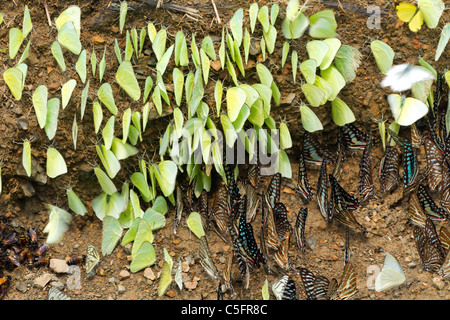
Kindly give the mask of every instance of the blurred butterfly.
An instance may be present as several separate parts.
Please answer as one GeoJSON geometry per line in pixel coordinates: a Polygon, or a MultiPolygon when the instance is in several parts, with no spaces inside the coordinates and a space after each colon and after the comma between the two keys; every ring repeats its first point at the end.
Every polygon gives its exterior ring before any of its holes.
{"type": "Polygon", "coordinates": [[[4,276],[3,274],[3,270],[1,271],[0,282],[0,300],[2,300],[6,294],[9,287],[11,283],[11,277],[10,275],[4,276]]]}
{"type": "Polygon", "coordinates": [[[349,123],[343,126],[339,126],[338,136],[338,140],[339,144],[343,147],[343,150],[363,150],[366,146],[369,140],[369,136],[358,128],[352,123],[349,123]]]}
{"type": "Polygon", "coordinates": [[[206,237],[205,238],[204,236],[199,239],[200,243],[199,258],[200,256],[200,263],[209,276],[214,279],[219,281],[222,279],[221,278],[217,269],[211,257],[209,248],[208,243],[206,237]]]}
{"type": "Polygon", "coordinates": [[[395,258],[390,254],[386,252],[382,270],[377,276],[375,280],[375,289],[377,292],[386,291],[398,286],[404,283],[406,279],[406,277],[401,267],[395,258]]]}
{"type": "Polygon", "coordinates": [[[255,219],[258,208],[260,203],[260,199],[258,195],[257,191],[252,185],[248,184],[245,187],[245,191],[247,198],[247,222],[250,223],[255,219]]]}
{"type": "Polygon", "coordinates": [[[174,232],[176,235],[176,227],[180,224],[184,208],[184,204],[182,190],[180,186],[178,184],[176,187],[176,206],[174,220],[174,232]]]}
{"type": "Polygon", "coordinates": [[[445,8],[445,3],[441,0],[418,0],[418,7],[412,4],[405,2],[400,2],[396,7],[397,15],[400,20],[407,23],[409,28],[413,32],[417,32],[422,28],[424,20],[429,29],[437,28],[436,27],[445,8]]]}
{"type": "Polygon", "coordinates": [[[307,173],[303,154],[301,151],[299,158],[299,163],[298,176],[297,185],[295,189],[295,191],[299,194],[300,194],[302,200],[304,204],[307,204],[311,200],[313,196],[312,192],[307,175],[307,173]]]}
{"type": "Polygon", "coordinates": [[[345,264],[343,273],[339,285],[334,293],[329,297],[333,300],[346,300],[351,298],[357,293],[356,278],[356,273],[352,264],[353,263],[349,262],[345,264]]]}
{"type": "Polygon", "coordinates": [[[86,255],[85,262],[86,273],[90,273],[96,267],[100,260],[100,256],[98,251],[95,246],[94,246],[90,244],[87,247],[87,251],[86,255]]]}
{"type": "Polygon", "coordinates": [[[248,180],[251,186],[253,186],[256,190],[259,186],[260,174],[260,164],[259,162],[256,164],[251,164],[248,166],[247,177],[248,180]]]}
{"type": "Polygon", "coordinates": [[[374,187],[372,174],[371,159],[370,161],[371,153],[371,143],[372,139],[370,137],[363,152],[362,158],[360,162],[360,182],[359,189],[360,195],[362,198],[362,202],[367,200],[374,195],[374,187]]]}
{"type": "Polygon", "coordinates": [[[422,184],[418,185],[417,194],[421,206],[424,211],[432,220],[439,221],[447,220],[447,216],[446,212],[442,208],[438,207],[433,199],[429,193],[427,188],[422,184]]]}
{"type": "Polygon", "coordinates": [[[449,167],[446,161],[444,161],[442,168],[443,173],[441,189],[440,200],[440,204],[441,206],[445,211],[447,215],[450,214],[450,172],[449,167]]]}
{"type": "Polygon", "coordinates": [[[399,169],[401,158],[400,152],[396,146],[391,146],[387,145],[386,148],[385,154],[382,159],[380,165],[380,173],[379,171],[380,179],[380,184],[383,192],[393,192],[397,188],[399,181],[400,177],[399,173],[399,169]]]}
{"type": "Polygon", "coordinates": [[[48,292],[47,300],[71,300],[71,298],[65,294],[55,287],[51,287],[48,292]]]}
{"type": "Polygon", "coordinates": [[[333,154],[321,145],[316,139],[313,134],[312,134],[307,131],[305,131],[303,138],[302,145],[302,149],[304,160],[307,164],[308,163],[320,166],[323,160],[327,160],[333,163],[335,160],[333,154]]]}
{"type": "Polygon", "coordinates": [[[425,68],[420,66],[416,66],[408,64],[402,64],[393,66],[388,70],[384,79],[382,80],[381,85],[383,87],[390,87],[392,91],[397,92],[402,92],[410,89],[415,83],[430,80],[434,80],[434,76],[429,70],[425,68]]]}
{"type": "Polygon", "coordinates": [[[329,299],[330,295],[337,289],[338,285],[337,280],[334,278],[330,281],[325,277],[321,275],[314,275],[314,273],[309,270],[305,268],[300,268],[300,275],[306,295],[308,300],[324,300],[329,299]]]}
{"type": "Polygon", "coordinates": [[[299,250],[303,253],[305,253],[306,249],[306,245],[305,230],[306,220],[308,213],[308,209],[306,208],[300,208],[299,212],[298,212],[296,221],[294,229],[296,240],[299,250]]]}

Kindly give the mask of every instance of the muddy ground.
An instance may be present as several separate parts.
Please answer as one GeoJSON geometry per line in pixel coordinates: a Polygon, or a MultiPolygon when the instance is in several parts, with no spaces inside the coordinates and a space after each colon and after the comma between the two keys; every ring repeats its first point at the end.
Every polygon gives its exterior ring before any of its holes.
{"type": "MultiPolygon", "coordinates": [[[[93,173],[93,165],[100,162],[96,159],[95,144],[100,137],[95,135],[92,122],[92,103],[99,85],[98,78],[91,79],[88,105],[83,122],[79,120],[77,150],[73,149],[72,132],[73,114],[78,111],[81,92],[84,87],[80,82],[75,89],[75,99],[59,114],[58,131],[54,140],[50,141],[39,127],[31,103],[31,94],[38,85],[45,84],[49,89],[49,96],[58,96],[61,85],[69,79],[79,77],[73,67],[62,73],[51,54],[50,47],[56,36],[56,27],[49,27],[43,1],[1,1],[0,10],[6,16],[0,28],[0,49],[8,47],[8,29],[14,27],[21,27],[24,3],[28,5],[33,23],[27,80],[22,101],[14,100],[4,82],[0,79],[0,152],[3,188],[0,199],[0,213],[12,213],[12,224],[19,229],[37,228],[42,231],[48,221],[48,212],[43,204],[48,203],[68,209],[65,191],[70,185],[89,208],[87,216],[76,216],[60,245],[51,245],[47,256],[58,259],[84,254],[89,243],[101,249],[102,224],[91,209],[90,202],[101,190],[93,173]],[[51,143],[64,154],[69,170],[67,174],[40,184],[19,174],[23,139],[32,139],[33,158],[44,168],[46,149],[51,143]]],[[[47,267],[29,269],[22,265],[10,272],[4,271],[13,278],[4,300],[46,300],[49,288],[55,285],[74,300],[109,299],[133,300],[150,299],[183,300],[216,299],[217,283],[208,277],[198,260],[198,239],[189,231],[184,217],[176,235],[173,231],[174,208],[170,207],[165,228],[156,232],[154,241],[158,262],[145,272],[130,273],[127,249],[118,245],[110,256],[102,257],[94,277],[89,278],[81,268],[81,287],[71,290],[67,284],[71,274],[57,273],[47,267]],[[174,282],[164,296],[157,297],[158,277],[162,264],[164,246],[172,256],[176,267],[179,259],[184,262],[184,288],[180,291],[174,282]],[[40,282],[47,275],[49,280],[40,282]]],[[[423,270],[407,220],[408,206],[406,202],[393,206],[401,196],[401,189],[390,195],[382,195],[377,176],[382,149],[378,143],[371,155],[376,195],[356,212],[357,220],[371,231],[388,236],[390,239],[350,232],[351,258],[357,273],[358,299],[369,300],[412,299],[450,299],[450,287],[447,280],[423,270]],[[366,271],[370,265],[382,266],[385,251],[394,254],[407,276],[406,282],[398,288],[379,294],[368,288],[372,278],[366,271]]],[[[395,17],[395,4],[399,1],[311,1],[306,10],[308,16],[323,9],[334,9],[338,25],[337,32],[342,43],[356,47],[363,56],[355,80],[347,85],[339,95],[355,113],[357,126],[378,135],[378,126],[373,119],[392,119],[386,100],[387,90],[379,86],[382,77],[371,54],[370,42],[376,38],[387,42],[396,52],[394,63],[416,63],[421,56],[440,72],[449,67],[448,49],[436,64],[434,56],[441,29],[430,30],[425,26],[417,33],[413,33],[395,17]],[[382,10],[380,29],[369,29],[366,24],[369,17],[366,7],[377,4],[382,10]]],[[[223,24],[217,24],[210,0],[175,0],[164,2],[198,10],[199,16],[190,16],[176,11],[146,6],[129,10],[125,27],[139,29],[152,22],[158,27],[167,27],[171,44],[177,31],[196,35],[197,43],[207,35],[220,39],[222,27],[239,7],[245,10],[244,23],[248,25],[248,8],[253,1],[215,1],[223,24]]],[[[117,63],[113,50],[114,38],[118,39],[122,49],[125,45],[124,34],[120,34],[116,2],[108,0],[47,1],[49,15],[52,21],[70,4],[77,4],[82,10],[82,45],[90,53],[93,45],[99,60],[105,46],[107,66],[104,81],[113,82],[117,63]]],[[[305,205],[309,210],[306,227],[306,237],[311,247],[302,258],[293,238],[288,253],[294,270],[304,266],[322,275],[339,278],[343,269],[345,230],[336,224],[326,225],[315,202],[305,205]]],[[[297,212],[304,205],[292,188],[297,175],[299,142],[303,131],[298,110],[302,98],[298,83],[293,83],[290,63],[281,69],[282,36],[279,32],[276,50],[265,62],[273,74],[283,98],[294,100],[271,108],[276,120],[286,119],[295,145],[288,152],[291,159],[294,180],[283,181],[281,198],[288,208],[290,222],[294,224],[297,212]]],[[[249,290],[242,291],[238,267],[234,266],[232,276],[238,296],[225,295],[225,299],[261,299],[261,290],[267,277],[270,287],[284,272],[266,275],[263,269],[252,270],[249,290]]],[[[170,116],[151,120],[144,135],[144,142],[139,144],[140,154],[153,155],[170,116]]],[[[342,186],[351,193],[358,195],[360,151],[347,156],[341,176],[342,186]]],[[[316,110],[324,125],[324,130],[319,136],[328,146],[336,143],[336,127],[331,120],[330,106],[326,105],[316,110]]],[[[207,236],[214,261],[221,273],[229,247],[212,231],[207,236]]],[[[140,102],[132,102],[125,93],[117,90],[114,95],[120,112],[129,107],[141,110],[140,102]]],[[[121,161],[122,169],[116,181],[124,182],[137,168],[137,160],[121,161]]],[[[153,71],[155,63],[149,56],[145,56],[135,65],[145,76],[153,71]]],[[[291,42],[291,48],[299,52],[300,62],[306,55],[305,44],[309,36],[291,42]]],[[[259,6],[279,3],[281,11],[276,25],[280,27],[287,1],[258,1],[259,6]]],[[[296,283],[299,299],[306,299],[299,274],[289,271],[296,283]]],[[[7,50],[0,52],[2,71],[13,65],[7,50]]],[[[309,180],[315,189],[319,167],[308,165],[309,180]]],[[[211,70],[211,77],[223,78],[227,86],[233,84],[224,73],[211,70]]],[[[66,55],[66,65],[74,67],[76,60],[74,55],[66,55]]],[[[440,27],[450,20],[447,10],[441,18],[440,27]]],[[[259,217],[254,221],[255,237],[259,237],[259,217]]],[[[248,72],[248,82],[257,80],[256,72],[248,72]]],[[[249,63],[254,64],[262,57],[251,55],[249,63]]],[[[212,86],[206,103],[213,104],[212,86]]],[[[419,157],[423,166],[425,159],[422,147],[419,157]]],[[[148,37],[143,51],[151,46],[148,37]]],[[[261,30],[256,30],[255,37],[261,37],[261,30]]],[[[45,241],[45,234],[41,233],[40,241],[45,241]]],[[[128,1],[133,5],[140,1],[128,1]]]]}

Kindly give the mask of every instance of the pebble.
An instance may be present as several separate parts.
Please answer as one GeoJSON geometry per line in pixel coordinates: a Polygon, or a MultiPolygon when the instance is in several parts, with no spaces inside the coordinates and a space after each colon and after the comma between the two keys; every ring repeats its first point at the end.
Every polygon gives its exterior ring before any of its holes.
{"type": "Polygon", "coordinates": [[[436,289],[441,290],[443,290],[445,286],[445,284],[441,277],[434,277],[433,280],[433,285],[436,289]]]}
{"type": "Polygon", "coordinates": [[[156,279],[156,277],[151,268],[146,268],[144,271],[144,277],[150,280],[152,280],[152,281],[156,279]]]}
{"type": "Polygon", "coordinates": [[[121,270],[119,274],[119,279],[120,281],[128,279],[130,277],[130,273],[126,270],[121,270]]]}
{"type": "Polygon", "coordinates": [[[34,280],[34,285],[35,287],[44,288],[48,282],[52,279],[53,275],[54,274],[48,273],[44,273],[44,274],[38,277],[34,280]]]}
{"type": "Polygon", "coordinates": [[[30,197],[34,196],[35,192],[35,190],[31,183],[28,181],[23,181],[21,184],[21,186],[23,193],[25,197],[30,197]]]}
{"type": "Polygon", "coordinates": [[[410,262],[410,264],[409,262],[407,266],[410,268],[414,268],[418,265],[414,262],[410,262]]]}
{"type": "Polygon", "coordinates": [[[118,287],[118,294],[123,294],[126,290],[126,289],[123,285],[119,284],[118,287]]]}
{"type": "Polygon", "coordinates": [[[50,259],[50,269],[56,273],[67,273],[69,269],[69,267],[66,261],[61,259],[50,259]]]}
{"type": "Polygon", "coordinates": [[[51,284],[51,286],[56,288],[62,291],[64,288],[64,283],[60,281],[53,281],[49,284],[51,284]]]}
{"type": "Polygon", "coordinates": [[[16,285],[16,290],[22,293],[26,293],[28,288],[27,289],[27,284],[23,282],[18,282],[16,285]]]}
{"type": "Polygon", "coordinates": [[[168,290],[166,293],[167,296],[171,298],[174,298],[175,297],[175,293],[174,290],[170,289],[172,290],[168,290]]]}
{"type": "Polygon", "coordinates": [[[24,130],[28,130],[29,124],[27,118],[19,118],[17,121],[17,125],[19,129],[24,130]]]}

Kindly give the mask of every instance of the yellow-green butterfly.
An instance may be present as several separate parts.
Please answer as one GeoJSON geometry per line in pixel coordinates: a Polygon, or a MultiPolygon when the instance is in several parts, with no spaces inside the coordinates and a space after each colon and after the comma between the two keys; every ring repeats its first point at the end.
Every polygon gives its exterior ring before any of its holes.
{"type": "Polygon", "coordinates": [[[50,178],[55,178],[60,175],[67,173],[67,168],[66,163],[64,159],[58,150],[51,146],[47,150],[46,170],[47,174],[50,178]]]}

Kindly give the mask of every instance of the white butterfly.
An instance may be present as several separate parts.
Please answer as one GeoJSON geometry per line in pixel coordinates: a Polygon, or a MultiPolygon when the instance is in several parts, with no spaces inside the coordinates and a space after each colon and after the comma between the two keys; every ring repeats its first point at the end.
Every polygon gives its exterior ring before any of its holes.
{"type": "Polygon", "coordinates": [[[272,290],[278,301],[282,299],[283,292],[289,279],[289,277],[289,276],[287,275],[283,276],[272,284],[272,290]]]}
{"type": "Polygon", "coordinates": [[[87,273],[91,272],[99,262],[100,260],[99,252],[98,251],[93,245],[89,244],[87,248],[87,253],[85,262],[86,272],[87,273]]]}
{"type": "Polygon", "coordinates": [[[383,267],[381,272],[377,276],[375,280],[375,290],[378,292],[385,291],[400,285],[406,281],[406,277],[401,267],[397,261],[393,256],[388,253],[386,253],[383,267]]]}
{"type": "Polygon", "coordinates": [[[55,287],[51,287],[48,292],[48,295],[47,300],[71,300],[71,298],[63,293],[58,289],[55,287]]]}
{"type": "Polygon", "coordinates": [[[384,87],[390,87],[392,91],[396,92],[400,92],[408,90],[412,87],[414,83],[435,79],[434,75],[430,71],[423,67],[416,66],[408,64],[402,64],[391,67],[387,72],[386,76],[380,84],[384,87]]]}
{"type": "Polygon", "coordinates": [[[427,105],[421,101],[417,99],[410,97],[405,97],[398,94],[390,94],[387,98],[390,107],[395,120],[399,125],[404,126],[408,126],[414,123],[423,117],[428,113],[429,109],[427,105]]]}

